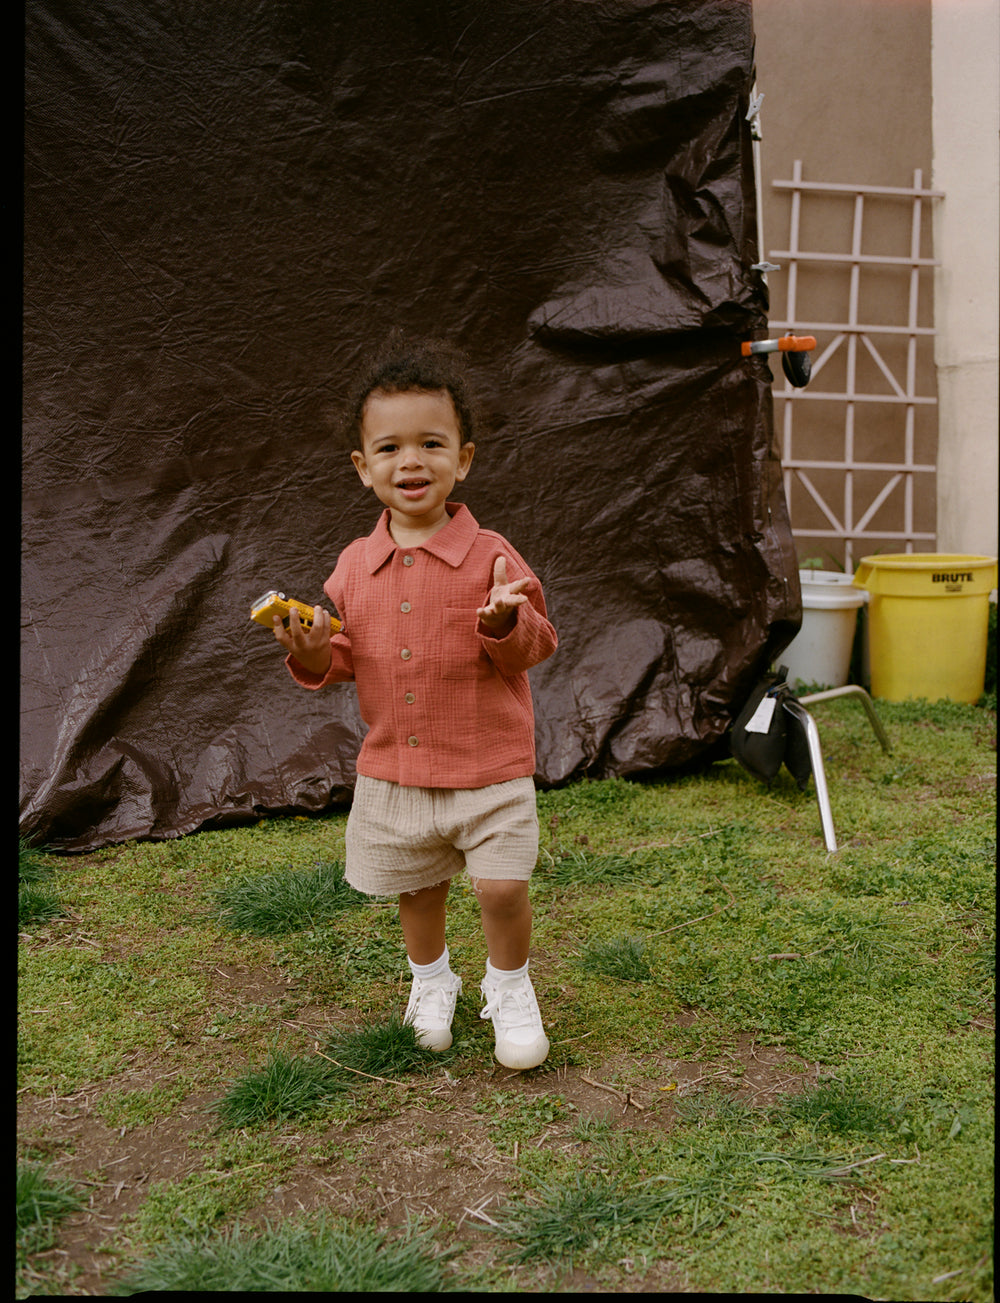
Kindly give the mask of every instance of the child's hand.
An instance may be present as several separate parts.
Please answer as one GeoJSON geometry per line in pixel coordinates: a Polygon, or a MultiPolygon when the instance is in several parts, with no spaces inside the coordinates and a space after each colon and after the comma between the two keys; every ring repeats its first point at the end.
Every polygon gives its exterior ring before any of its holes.
{"type": "Polygon", "coordinates": [[[528,599],[524,594],[532,586],[532,579],[526,578],[509,583],[506,568],[506,558],[502,555],[497,557],[494,566],[493,584],[487,606],[477,609],[477,615],[481,623],[493,633],[503,637],[512,630],[516,619],[517,607],[526,603],[528,599]]]}
{"type": "Polygon", "coordinates": [[[273,619],[275,639],[308,671],[319,676],[325,675],[331,663],[331,618],[328,612],[319,605],[313,608],[313,626],[309,629],[304,628],[294,606],[289,614],[289,629],[285,629],[280,616],[275,615],[273,619]]]}

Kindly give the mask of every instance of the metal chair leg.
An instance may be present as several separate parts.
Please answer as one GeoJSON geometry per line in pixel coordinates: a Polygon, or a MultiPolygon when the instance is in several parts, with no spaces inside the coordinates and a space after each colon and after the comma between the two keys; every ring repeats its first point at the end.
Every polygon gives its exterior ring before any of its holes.
{"type": "Polygon", "coordinates": [[[833,853],[838,849],[834,829],[818,729],[814,721],[799,699],[788,697],[783,702],[784,708],[796,718],[805,728],[807,742],[816,790],[822,827],[827,851],[833,853]]]}
{"type": "Polygon", "coordinates": [[[885,754],[891,754],[891,745],[882,725],[878,718],[872,701],[868,693],[861,686],[852,684],[801,696],[796,699],[803,705],[811,704],[843,696],[850,695],[859,697],[867,713],[870,722],[885,754]]]}

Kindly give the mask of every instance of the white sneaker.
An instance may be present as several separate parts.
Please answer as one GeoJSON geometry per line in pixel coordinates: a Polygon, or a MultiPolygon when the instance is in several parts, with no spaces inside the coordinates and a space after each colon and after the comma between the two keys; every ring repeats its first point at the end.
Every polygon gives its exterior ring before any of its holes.
{"type": "Polygon", "coordinates": [[[480,988],[486,1003],[480,1014],[481,1019],[492,1018],[496,1039],[495,1056],[501,1064],[516,1071],[539,1066],[546,1058],[550,1045],[544,1030],[536,997],[530,978],[526,975],[495,981],[488,976],[484,978],[480,988]]]}
{"type": "Polygon", "coordinates": [[[454,1015],[457,998],[462,988],[461,978],[449,972],[445,976],[428,980],[424,980],[414,975],[404,1021],[414,1027],[419,1043],[426,1048],[439,1051],[449,1048],[452,1043],[451,1025],[454,1015]]]}

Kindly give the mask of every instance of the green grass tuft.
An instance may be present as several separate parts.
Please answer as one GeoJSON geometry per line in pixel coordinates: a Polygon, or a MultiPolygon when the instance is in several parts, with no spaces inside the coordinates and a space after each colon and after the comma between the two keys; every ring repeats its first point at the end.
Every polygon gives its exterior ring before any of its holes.
{"type": "Polygon", "coordinates": [[[313,1220],[294,1219],[259,1231],[246,1230],[238,1224],[225,1231],[174,1240],[134,1269],[115,1293],[122,1295],[145,1292],[199,1293],[204,1292],[343,1292],[442,1292],[448,1286],[448,1264],[454,1253],[438,1246],[434,1230],[412,1222],[396,1238],[369,1225],[320,1218],[313,1220]]]}
{"type": "Polygon", "coordinates": [[[863,1093],[854,1083],[833,1081],[821,1085],[812,1090],[790,1098],[781,1106],[780,1114],[792,1122],[804,1122],[817,1135],[827,1134],[868,1138],[876,1142],[898,1132],[906,1117],[909,1103],[906,1098],[896,1099],[877,1097],[863,1093]]]}
{"type": "Polygon", "coordinates": [[[726,1130],[710,1139],[673,1148],[659,1157],[651,1150],[642,1163],[659,1162],[667,1169],[641,1180],[629,1175],[629,1167],[636,1167],[635,1155],[620,1146],[616,1155],[607,1148],[603,1158],[609,1170],[593,1174],[578,1171],[563,1181],[538,1181],[536,1192],[499,1210],[490,1230],[512,1244],[506,1255],[511,1262],[574,1263],[583,1257],[592,1264],[614,1260],[638,1237],[657,1243],[703,1236],[754,1210],[757,1203],[784,1187],[800,1188],[806,1184],[861,1180],[868,1157],[827,1152],[814,1144],[768,1149],[749,1131],[726,1130]],[[671,1231],[665,1232],[662,1225],[669,1220],[671,1231]]]}
{"type": "Polygon", "coordinates": [[[67,910],[55,891],[44,883],[38,882],[31,882],[18,884],[18,927],[28,927],[48,922],[56,918],[65,916],[67,910]]]}
{"type": "Polygon", "coordinates": [[[543,1262],[556,1263],[565,1260],[570,1266],[583,1255],[608,1256],[608,1249],[616,1233],[629,1226],[649,1220],[657,1202],[646,1193],[622,1190],[606,1176],[588,1177],[577,1174],[571,1181],[554,1185],[541,1184],[534,1198],[512,1202],[499,1212],[489,1230],[511,1243],[506,1256],[513,1263],[543,1262]]]}
{"type": "Polygon", "coordinates": [[[322,1050],[344,1070],[393,1080],[406,1073],[428,1071],[442,1063],[448,1053],[429,1050],[419,1043],[414,1028],[394,1012],[387,1020],[362,1026],[350,1031],[337,1031],[327,1041],[322,1050]]]}
{"type": "Polygon", "coordinates": [[[582,848],[554,854],[544,852],[538,871],[540,882],[559,887],[594,885],[613,882],[628,882],[642,875],[644,866],[641,858],[622,854],[595,854],[582,848]]]}
{"type": "Polygon", "coordinates": [[[223,1097],[214,1107],[223,1126],[231,1129],[259,1125],[277,1120],[301,1116],[316,1110],[347,1089],[342,1076],[329,1070],[329,1065],[319,1058],[300,1058],[275,1050],[262,1069],[249,1072],[234,1082],[223,1097]]]}
{"type": "Polygon", "coordinates": [[[240,878],[217,889],[213,897],[220,923],[230,930],[264,936],[271,936],[324,923],[364,902],[365,897],[347,884],[343,876],[343,866],[339,863],[318,862],[310,868],[291,868],[256,876],[240,878]]]}
{"type": "Polygon", "coordinates": [[[213,1106],[223,1126],[230,1129],[259,1125],[315,1113],[346,1092],[365,1086],[370,1078],[393,1080],[406,1073],[429,1070],[442,1063],[443,1055],[420,1046],[413,1027],[394,1014],[386,1021],[332,1034],[320,1053],[307,1057],[297,1057],[281,1051],[273,1051],[262,1069],[249,1071],[233,1082],[224,1096],[213,1106]]]}
{"type": "Polygon", "coordinates": [[[18,888],[18,925],[23,928],[44,923],[65,915],[66,910],[57,892],[48,882],[56,873],[50,857],[43,849],[31,846],[27,840],[19,837],[18,888]]]}
{"type": "Polygon", "coordinates": [[[55,1242],[55,1227],[58,1222],[85,1204],[85,1198],[66,1181],[50,1177],[45,1164],[18,1164],[16,1176],[16,1246],[19,1265],[29,1254],[41,1251],[55,1242]]]}
{"type": "Polygon", "coordinates": [[[643,938],[632,936],[624,936],[606,940],[591,940],[581,953],[578,962],[582,970],[615,979],[629,981],[648,981],[654,976],[645,956],[647,944],[643,938]]]}
{"type": "Polygon", "coordinates": [[[33,883],[49,879],[54,875],[54,869],[50,856],[41,848],[32,846],[27,839],[19,836],[18,882],[23,883],[33,883]]]}

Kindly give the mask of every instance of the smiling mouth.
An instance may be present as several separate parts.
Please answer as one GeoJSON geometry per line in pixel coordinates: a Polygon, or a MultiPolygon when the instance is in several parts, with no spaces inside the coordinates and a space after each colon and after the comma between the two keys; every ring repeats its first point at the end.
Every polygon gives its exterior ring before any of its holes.
{"type": "Polygon", "coordinates": [[[410,480],[405,480],[397,482],[397,488],[406,491],[416,490],[425,488],[429,486],[430,481],[423,479],[414,479],[410,480]]]}

